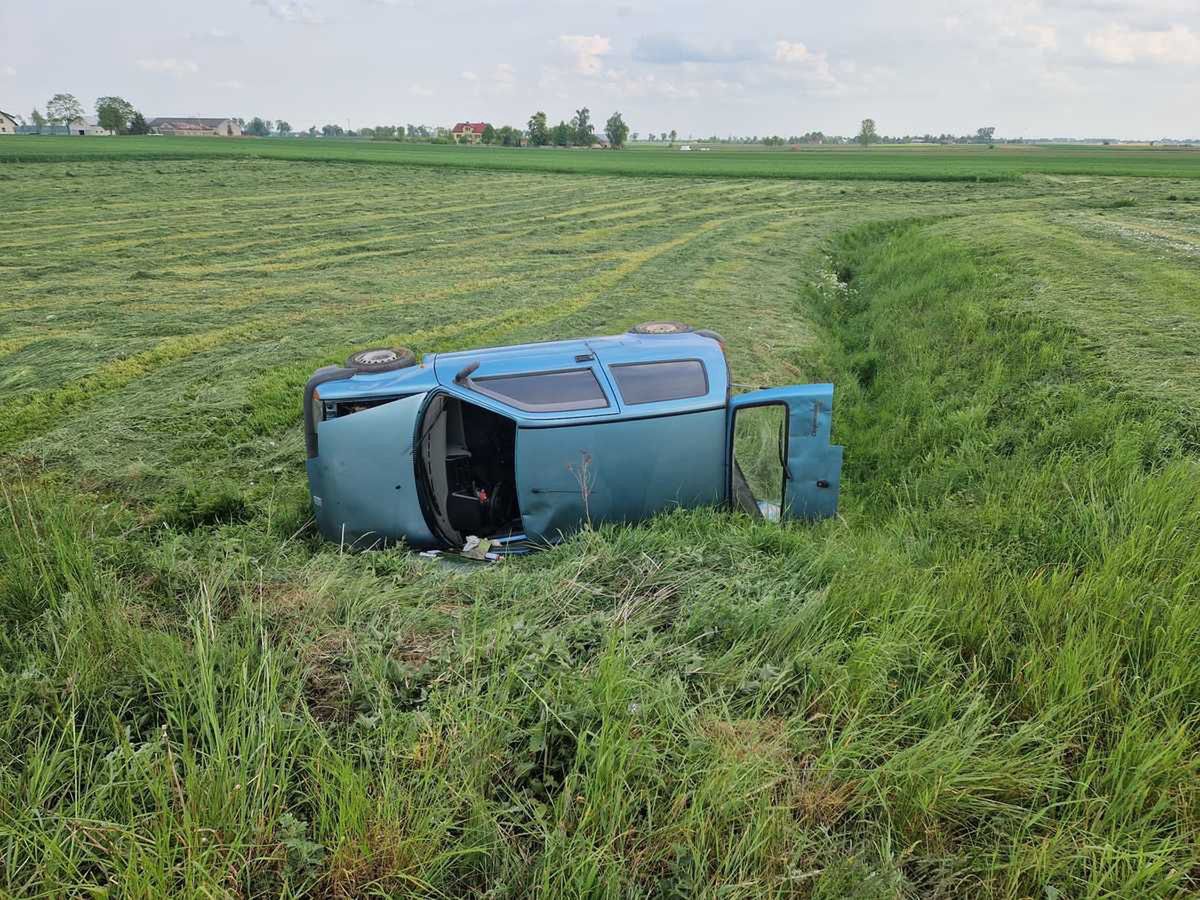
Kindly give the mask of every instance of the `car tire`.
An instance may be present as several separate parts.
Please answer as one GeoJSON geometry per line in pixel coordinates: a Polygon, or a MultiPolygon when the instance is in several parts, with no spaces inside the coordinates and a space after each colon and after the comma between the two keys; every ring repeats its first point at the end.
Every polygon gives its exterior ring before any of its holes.
{"type": "Polygon", "coordinates": [[[656,335],[689,333],[695,330],[692,326],[677,322],[645,322],[634,326],[630,329],[630,333],[642,335],[656,335]]]}
{"type": "Polygon", "coordinates": [[[371,348],[355,352],[346,360],[346,367],[359,372],[366,372],[371,373],[391,371],[410,367],[416,364],[417,360],[413,351],[407,348],[371,348]]]}

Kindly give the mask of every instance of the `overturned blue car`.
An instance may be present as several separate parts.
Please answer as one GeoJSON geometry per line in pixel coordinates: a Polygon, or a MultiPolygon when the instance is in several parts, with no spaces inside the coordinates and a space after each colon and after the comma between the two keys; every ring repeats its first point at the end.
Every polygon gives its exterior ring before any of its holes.
{"type": "Polygon", "coordinates": [[[723,504],[766,518],[817,519],[836,515],[843,448],[831,445],[832,384],[793,385],[733,394],[721,336],[676,323],[646,323],[620,335],[427,355],[421,360],[403,348],[355,352],[345,365],[322,368],[306,383],[304,401],[308,477],[317,524],[326,538],[357,549],[403,541],[414,549],[454,549],[473,535],[505,546],[551,544],[589,523],[634,522],[671,508],[723,504]]]}

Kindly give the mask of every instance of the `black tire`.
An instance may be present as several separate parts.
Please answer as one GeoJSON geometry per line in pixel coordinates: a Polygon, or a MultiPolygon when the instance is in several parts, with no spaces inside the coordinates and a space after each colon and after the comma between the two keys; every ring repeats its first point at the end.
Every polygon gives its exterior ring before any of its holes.
{"type": "Polygon", "coordinates": [[[346,367],[360,372],[384,372],[406,368],[415,365],[417,361],[415,354],[409,348],[372,348],[356,352],[349,357],[346,362],[346,367]]]}
{"type": "Polygon", "coordinates": [[[714,331],[706,329],[699,329],[694,332],[699,336],[706,337],[715,341],[723,347],[725,343],[724,338],[718,333],[714,331]]]}
{"type": "Polygon", "coordinates": [[[695,330],[692,326],[677,322],[645,322],[634,326],[628,330],[632,333],[644,335],[656,335],[689,333],[695,330]]]}

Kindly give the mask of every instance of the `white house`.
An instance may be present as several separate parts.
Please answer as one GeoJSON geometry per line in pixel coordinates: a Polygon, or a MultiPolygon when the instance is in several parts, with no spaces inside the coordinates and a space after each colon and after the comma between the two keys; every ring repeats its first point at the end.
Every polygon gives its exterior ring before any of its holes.
{"type": "Polygon", "coordinates": [[[17,133],[18,124],[14,116],[0,110],[0,135],[13,134],[17,133]]]}
{"type": "Polygon", "coordinates": [[[82,136],[110,136],[114,132],[99,125],[98,120],[94,117],[80,117],[71,121],[70,126],[70,134],[82,136]]]}

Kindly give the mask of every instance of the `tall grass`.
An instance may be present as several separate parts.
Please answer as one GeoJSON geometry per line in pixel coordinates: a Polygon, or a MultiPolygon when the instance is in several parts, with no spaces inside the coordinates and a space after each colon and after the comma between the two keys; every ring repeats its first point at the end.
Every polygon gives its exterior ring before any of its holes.
{"type": "Polygon", "coordinates": [[[178,517],[163,528],[35,481],[6,490],[0,517],[3,678],[0,712],[0,885],[13,894],[437,896],[1176,896],[1197,890],[1198,765],[1200,494],[1195,422],[1123,385],[1070,329],[1014,304],[1004,259],[981,259],[945,231],[916,223],[855,229],[832,247],[836,280],[803,291],[796,310],[827,324],[817,370],[838,384],[835,438],[848,447],[841,521],[785,528],[714,510],[672,514],[643,527],[588,531],[556,551],[480,571],[443,570],[397,550],[346,557],[301,535],[282,542],[265,518],[178,517]]]}

